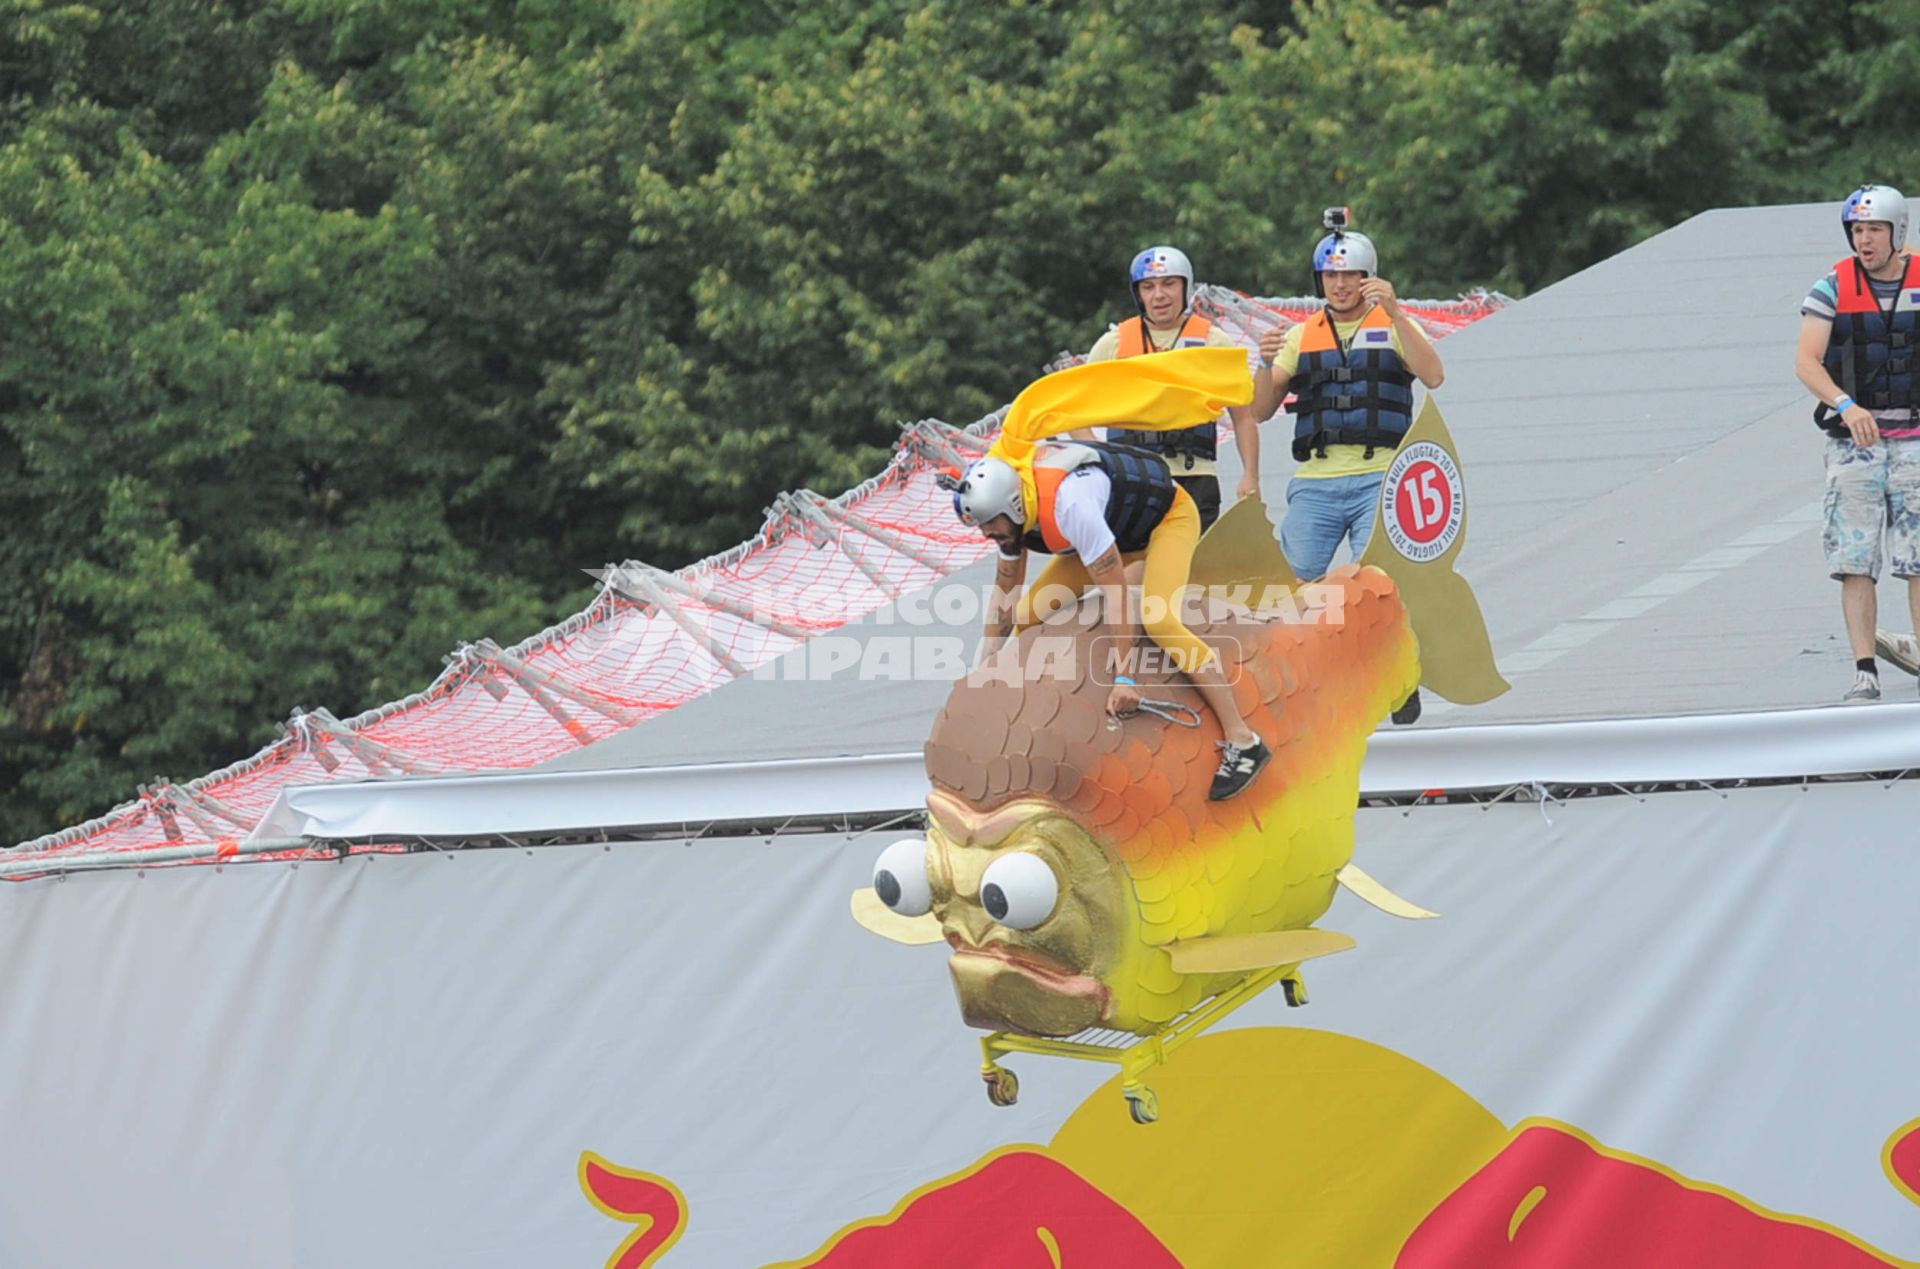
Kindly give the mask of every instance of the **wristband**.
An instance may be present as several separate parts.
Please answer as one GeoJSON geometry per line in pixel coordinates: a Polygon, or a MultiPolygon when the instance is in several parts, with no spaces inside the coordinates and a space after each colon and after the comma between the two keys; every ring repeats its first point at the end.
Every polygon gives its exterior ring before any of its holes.
{"type": "Polygon", "coordinates": [[[1838,413],[1842,413],[1851,408],[1856,404],[1852,397],[1844,394],[1834,402],[1833,409],[1838,413]]]}
{"type": "Polygon", "coordinates": [[[1137,686],[1137,683],[1132,677],[1124,675],[1119,675],[1114,678],[1114,685],[1137,686]]]}

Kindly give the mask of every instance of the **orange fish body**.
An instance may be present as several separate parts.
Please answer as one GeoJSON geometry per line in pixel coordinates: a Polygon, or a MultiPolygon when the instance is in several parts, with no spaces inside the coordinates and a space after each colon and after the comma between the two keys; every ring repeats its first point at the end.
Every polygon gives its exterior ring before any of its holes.
{"type": "Polygon", "coordinates": [[[1112,728],[1105,713],[1108,684],[1096,674],[1098,628],[1069,617],[1028,630],[956,687],[925,748],[932,795],[925,871],[932,916],[954,951],[951,966],[964,1017],[975,1027],[1057,1037],[1095,1026],[1146,1035],[1245,976],[1238,972],[1182,973],[1174,967],[1174,949],[1201,940],[1303,929],[1325,914],[1352,849],[1359,774],[1370,732],[1419,684],[1420,670],[1413,630],[1392,579],[1372,567],[1347,567],[1258,613],[1206,601],[1208,619],[1187,622],[1220,656],[1246,720],[1272,747],[1274,758],[1247,791],[1226,802],[1208,800],[1221,730],[1192,687],[1172,673],[1138,675],[1146,699],[1196,710],[1200,726],[1186,727],[1143,712],[1112,728]]]}

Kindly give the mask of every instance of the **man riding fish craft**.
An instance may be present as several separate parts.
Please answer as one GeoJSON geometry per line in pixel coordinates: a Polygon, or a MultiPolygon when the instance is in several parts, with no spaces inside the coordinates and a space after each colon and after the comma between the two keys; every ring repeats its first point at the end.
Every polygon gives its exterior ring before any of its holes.
{"type": "MultiPolygon", "coordinates": [[[[1044,377],[1019,394],[993,447],[956,482],[956,512],[1001,549],[981,666],[955,686],[927,741],[928,835],[890,845],[852,907],[862,926],[903,944],[945,942],[964,1021],[985,1031],[983,1075],[996,1105],[1014,1101],[1018,1081],[996,1058],[1017,1051],[1119,1063],[1132,1116],[1149,1123],[1159,1111],[1141,1076],[1170,1052],[1278,981],[1293,1005],[1306,1001],[1299,963],[1355,945],[1346,935],[1313,928],[1340,885],[1396,916],[1432,916],[1392,894],[1351,863],[1360,768],[1370,732],[1422,684],[1461,704],[1503,692],[1476,600],[1451,565],[1464,540],[1464,498],[1452,498],[1453,540],[1415,562],[1378,533],[1361,561],[1302,587],[1290,572],[1259,500],[1242,500],[1202,539],[1191,503],[1155,454],[1048,438],[1117,421],[1136,431],[1185,427],[1253,397],[1248,362],[1240,349],[1195,348],[1075,367],[1044,377]],[[1053,556],[1032,588],[1023,587],[1027,552],[1053,556]],[[1137,608],[1125,571],[1142,564],[1137,608]],[[1140,632],[1166,656],[1138,656],[1140,632]]],[[[1430,401],[1406,443],[1458,476],[1445,426],[1430,401]]],[[[1390,514],[1398,482],[1390,477],[1381,497],[1390,514]]]]}

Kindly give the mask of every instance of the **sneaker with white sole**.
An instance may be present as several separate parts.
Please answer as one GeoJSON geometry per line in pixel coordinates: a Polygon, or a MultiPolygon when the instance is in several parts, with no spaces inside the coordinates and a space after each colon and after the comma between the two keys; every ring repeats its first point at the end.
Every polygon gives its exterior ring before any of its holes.
{"type": "Polygon", "coordinates": [[[1271,758],[1271,751],[1262,740],[1256,739],[1252,745],[1243,747],[1223,740],[1218,743],[1224,754],[1211,785],[1209,796],[1210,800],[1219,801],[1230,799],[1241,792],[1250,784],[1271,758]]]}
{"type": "Polygon", "coordinates": [[[1852,704],[1872,702],[1880,699],[1881,691],[1877,674],[1861,670],[1857,673],[1853,686],[1842,698],[1842,703],[1852,704]]]}
{"type": "Polygon", "coordinates": [[[1909,674],[1920,675],[1920,640],[1909,634],[1902,634],[1881,630],[1876,632],[1875,648],[1877,656],[1909,674]]]}

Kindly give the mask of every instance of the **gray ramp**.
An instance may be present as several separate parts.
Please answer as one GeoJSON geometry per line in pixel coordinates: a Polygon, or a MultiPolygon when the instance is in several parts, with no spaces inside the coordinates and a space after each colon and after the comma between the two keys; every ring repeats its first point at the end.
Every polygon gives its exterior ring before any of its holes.
{"type": "MultiPolygon", "coordinates": [[[[1851,679],[1835,586],[1826,576],[1819,543],[1822,439],[1809,423],[1812,401],[1791,374],[1798,300],[1844,249],[1832,206],[1813,204],[1708,212],[1448,337],[1441,346],[1448,378],[1436,395],[1460,449],[1468,483],[1469,537],[1460,566],[1480,595],[1497,653],[1515,690],[1490,704],[1456,711],[1434,701],[1429,718],[1442,725],[1735,712],[1834,702],[1851,679]]],[[[828,681],[743,681],[547,766],[560,769],[905,751],[919,746],[948,689],[945,679],[863,681],[845,669],[828,681]]],[[[1263,428],[1263,486],[1277,516],[1292,469],[1285,416],[1263,428]]],[[[868,620],[842,633],[859,644],[912,632],[972,642],[974,622],[911,628],[868,620]]],[[[1904,597],[1889,588],[1885,624],[1905,628],[1904,597]]],[[[952,579],[976,593],[989,579],[984,564],[952,579]]],[[[1890,695],[1912,692],[1904,680],[1888,679],[1890,695]]],[[[1228,453],[1222,482],[1239,477],[1228,453]]]]}

